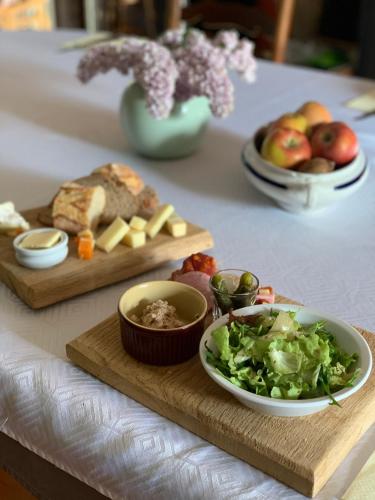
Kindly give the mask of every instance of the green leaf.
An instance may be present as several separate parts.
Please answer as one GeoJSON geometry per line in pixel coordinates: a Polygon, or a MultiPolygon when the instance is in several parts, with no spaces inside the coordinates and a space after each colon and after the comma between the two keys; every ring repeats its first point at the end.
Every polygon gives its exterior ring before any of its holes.
{"type": "Polygon", "coordinates": [[[213,331],[212,336],[214,340],[216,346],[220,354],[221,360],[229,360],[231,356],[231,349],[229,345],[229,331],[227,326],[225,324],[213,331]]]}
{"type": "Polygon", "coordinates": [[[299,353],[295,353],[273,350],[269,352],[269,356],[273,370],[280,374],[289,374],[296,373],[301,369],[302,355],[299,353]]]}

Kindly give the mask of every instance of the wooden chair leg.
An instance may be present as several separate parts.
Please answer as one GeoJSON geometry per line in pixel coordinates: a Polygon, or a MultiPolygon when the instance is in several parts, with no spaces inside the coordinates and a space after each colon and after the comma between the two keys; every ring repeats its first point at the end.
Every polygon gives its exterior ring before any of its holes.
{"type": "Polygon", "coordinates": [[[181,21],[181,6],[179,0],[166,0],[166,8],[165,25],[167,30],[173,29],[177,29],[180,25],[181,21]]]}
{"type": "Polygon", "coordinates": [[[286,49],[291,28],[294,11],[295,4],[295,0],[280,0],[278,10],[274,40],[273,61],[280,63],[284,62],[286,49]]]}
{"type": "Polygon", "coordinates": [[[151,38],[155,38],[157,33],[156,18],[156,13],[155,9],[154,0],[142,0],[143,7],[145,18],[145,25],[147,36],[151,38]]]}

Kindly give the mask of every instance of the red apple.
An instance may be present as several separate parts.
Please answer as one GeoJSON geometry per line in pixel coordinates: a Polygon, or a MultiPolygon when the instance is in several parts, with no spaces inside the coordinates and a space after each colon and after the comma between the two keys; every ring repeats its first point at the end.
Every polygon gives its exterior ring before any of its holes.
{"type": "Polygon", "coordinates": [[[311,138],[312,153],[313,157],[321,157],[333,161],[338,165],[343,165],[348,163],[354,159],[358,153],[359,145],[356,135],[353,130],[344,123],[340,122],[333,122],[318,126],[314,131],[311,138]]]}
{"type": "Polygon", "coordinates": [[[263,142],[261,152],[261,157],[277,166],[284,168],[292,168],[301,162],[311,158],[311,146],[306,136],[302,133],[295,130],[283,128],[278,128],[271,131],[266,137],[263,142]]]}

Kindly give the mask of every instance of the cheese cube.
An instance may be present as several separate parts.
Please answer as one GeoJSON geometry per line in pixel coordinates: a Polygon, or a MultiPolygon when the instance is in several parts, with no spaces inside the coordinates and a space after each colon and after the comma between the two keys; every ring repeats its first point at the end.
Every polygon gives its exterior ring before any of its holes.
{"type": "Polygon", "coordinates": [[[186,223],[181,217],[174,213],[171,217],[167,220],[166,225],[168,231],[174,238],[185,236],[187,232],[187,225],[186,223]]]}
{"type": "Polygon", "coordinates": [[[124,238],[125,234],[129,231],[129,227],[127,223],[121,218],[117,217],[112,223],[99,237],[96,242],[96,246],[102,250],[108,253],[112,251],[115,246],[124,238]]]}
{"type": "Polygon", "coordinates": [[[144,218],[137,216],[133,216],[130,221],[129,224],[130,228],[138,231],[142,231],[144,230],[147,223],[147,222],[144,218]]]}
{"type": "Polygon", "coordinates": [[[143,231],[139,231],[132,229],[130,229],[123,238],[122,243],[132,248],[137,248],[145,245],[146,241],[146,233],[143,231]]]}
{"type": "Polygon", "coordinates": [[[26,235],[21,242],[20,245],[21,248],[30,249],[43,249],[50,248],[54,245],[60,240],[61,236],[61,232],[57,230],[48,231],[36,232],[26,235]]]}
{"type": "Polygon", "coordinates": [[[150,238],[154,238],[158,234],[160,230],[167,220],[174,212],[174,208],[171,204],[166,204],[158,207],[155,212],[151,218],[147,223],[145,230],[147,234],[150,238]]]}

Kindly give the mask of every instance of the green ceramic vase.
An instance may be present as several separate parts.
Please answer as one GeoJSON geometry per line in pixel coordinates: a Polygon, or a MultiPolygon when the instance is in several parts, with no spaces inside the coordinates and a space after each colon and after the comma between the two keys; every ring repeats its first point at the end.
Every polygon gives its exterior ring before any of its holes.
{"type": "Polygon", "coordinates": [[[121,100],[120,115],[121,123],[128,142],[137,152],[145,156],[157,159],[172,159],[187,156],[193,153],[200,145],[204,131],[211,114],[207,99],[203,97],[195,97],[183,103],[176,103],[169,117],[165,119],[158,120],[151,116],[146,107],[143,89],[136,82],[125,89],[121,100]]]}

